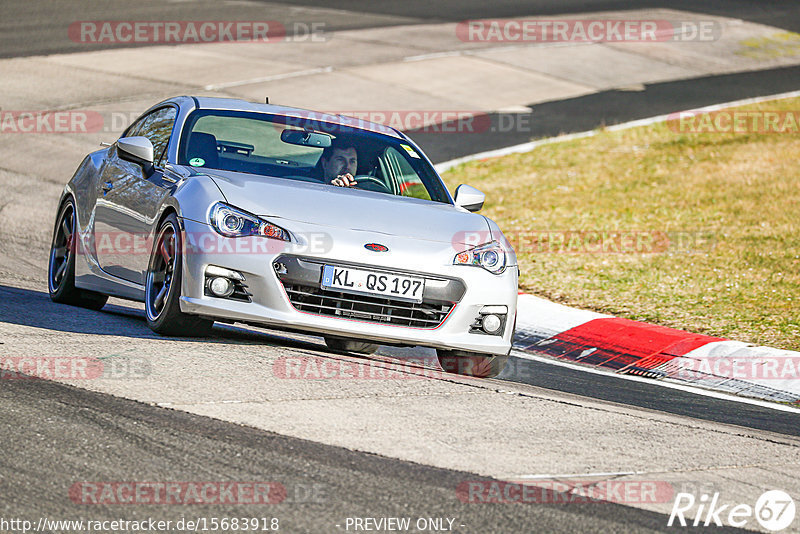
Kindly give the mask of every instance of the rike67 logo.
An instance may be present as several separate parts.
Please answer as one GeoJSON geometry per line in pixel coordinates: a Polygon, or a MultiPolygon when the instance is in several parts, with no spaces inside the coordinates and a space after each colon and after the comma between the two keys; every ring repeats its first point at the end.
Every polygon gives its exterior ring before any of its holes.
{"type": "Polygon", "coordinates": [[[693,526],[731,526],[739,528],[745,527],[754,518],[762,528],[772,532],[782,531],[791,525],[795,519],[796,507],[794,501],[786,492],[779,490],[771,490],[762,494],[756,501],[754,506],[745,503],[734,505],[720,503],[720,492],[715,492],[712,497],[704,493],[697,499],[694,494],[681,492],[677,494],[666,526],[693,526]],[[694,516],[694,520],[687,519],[687,515],[694,516]]]}

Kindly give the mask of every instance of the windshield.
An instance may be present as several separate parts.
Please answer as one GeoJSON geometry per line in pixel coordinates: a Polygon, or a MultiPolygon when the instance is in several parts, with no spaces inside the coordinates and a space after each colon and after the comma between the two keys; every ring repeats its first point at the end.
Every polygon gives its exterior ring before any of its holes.
{"type": "Polygon", "coordinates": [[[446,189],[432,167],[408,141],[379,133],[365,131],[349,125],[339,125],[311,119],[256,113],[216,110],[199,110],[192,113],[187,120],[181,139],[178,160],[179,164],[201,168],[243,172],[257,175],[317,183],[329,183],[338,176],[349,173],[356,178],[356,188],[405,197],[410,197],[438,202],[451,203],[446,189]]]}

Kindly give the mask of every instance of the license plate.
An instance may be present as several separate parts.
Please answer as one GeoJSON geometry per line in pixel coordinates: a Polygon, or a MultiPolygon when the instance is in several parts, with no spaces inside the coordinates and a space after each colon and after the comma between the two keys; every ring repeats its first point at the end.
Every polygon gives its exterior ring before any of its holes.
{"type": "Polygon", "coordinates": [[[339,266],[325,265],[323,269],[323,275],[321,285],[323,289],[334,289],[347,292],[376,295],[407,300],[421,303],[424,290],[424,278],[384,273],[339,266]]]}

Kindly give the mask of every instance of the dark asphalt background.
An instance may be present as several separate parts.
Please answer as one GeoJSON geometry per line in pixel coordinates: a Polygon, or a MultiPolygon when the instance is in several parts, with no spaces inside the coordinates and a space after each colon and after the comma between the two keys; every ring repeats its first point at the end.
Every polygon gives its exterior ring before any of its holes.
{"type": "MultiPolygon", "coordinates": [[[[456,488],[464,481],[489,480],[473,474],[436,468],[320,444],[42,380],[0,380],[0,518],[50,519],[139,520],[150,517],[175,521],[183,517],[279,517],[284,532],[337,532],[347,517],[457,517],[460,532],[645,532],[666,530],[667,516],[609,503],[579,504],[466,504],[457,499],[456,488]],[[280,505],[77,505],[69,499],[69,488],[75,483],[99,481],[243,481],[278,482],[287,488],[288,499],[280,505]]],[[[646,384],[600,376],[526,360],[513,359],[511,380],[545,389],[699,419],[736,424],[744,435],[763,429],[776,433],[772,439],[783,441],[781,434],[797,436],[800,418],[764,408],[708,398],[646,384]]],[[[109,303],[100,313],[53,304],[43,292],[0,286],[0,316],[6,322],[59,332],[122,336],[159,341],[148,328],[141,311],[109,303]]],[[[274,345],[324,357],[331,355],[323,344],[289,339],[284,335],[219,327],[208,341],[224,350],[225,344],[260,343],[266,352],[274,345]]]]}
{"type": "MultiPolygon", "coordinates": [[[[134,2],[127,0],[4,0],[0,5],[0,58],[82,51],[112,47],[108,45],[92,45],[71,42],[65,28],[72,22],[90,20],[275,20],[291,28],[291,22],[322,21],[329,31],[413,23],[435,23],[479,18],[552,15],[649,8],[665,8],[732,17],[800,32],[800,16],[796,0],[535,0],[459,0],[409,0],[400,2],[393,0],[296,0],[289,2],[271,2],[260,0],[206,0],[184,1],[142,0],[134,2]]],[[[147,45],[123,45],[112,46],[148,46],[147,45]]]]}
{"type": "MultiPolygon", "coordinates": [[[[89,20],[276,20],[291,29],[293,23],[324,22],[326,31],[388,26],[413,23],[419,24],[492,17],[541,16],[649,8],[664,8],[737,18],[800,33],[800,4],[795,0],[637,0],[497,0],[489,3],[484,0],[443,1],[413,0],[401,2],[389,0],[297,0],[290,2],[196,0],[188,2],[165,2],[161,0],[82,2],[78,0],[6,0],[0,4],[0,58],[56,53],[77,52],[109,48],[147,46],[153,44],[87,44],[70,41],[66,28],[71,22],[89,20]],[[360,15],[353,18],[352,10],[360,15]]],[[[533,112],[517,119],[522,127],[506,129],[496,113],[491,116],[492,128],[480,133],[434,133],[408,132],[435,163],[485,151],[524,143],[533,139],[589,130],[603,126],[719,103],[795,90],[800,86],[800,66],[645,85],[645,91],[609,91],[542,104],[530,104],[533,112]]]]}
{"type": "Polygon", "coordinates": [[[771,408],[700,395],[685,391],[658,386],[651,383],[622,379],[612,375],[600,375],[537,361],[514,358],[501,376],[504,380],[532,385],[540,388],[602,400],[618,404],[638,407],[696,419],[711,421],[745,428],[762,430],[790,436],[800,436],[800,415],[793,412],[777,411],[771,408]]]}
{"type": "Polygon", "coordinates": [[[644,91],[609,90],[578,97],[538,104],[530,104],[531,112],[523,114],[489,114],[490,118],[475,119],[475,133],[406,132],[422,148],[433,162],[438,163],[482,152],[526,143],[532,140],[565,134],[589,131],[601,126],[610,126],[635,120],[755,97],[773,95],[800,89],[800,67],[785,67],[766,70],[704,77],[644,85],[644,91]]]}
{"type": "Polygon", "coordinates": [[[279,517],[281,532],[345,532],[346,517],[455,517],[456,532],[484,533],[497,532],[657,532],[665,529],[666,516],[610,503],[558,504],[485,504],[460,502],[455,491],[462,482],[491,480],[473,474],[439,469],[301,440],[176,411],[157,408],[48,381],[5,381],[0,391],[2,447],[0,458],[0,517],[28,519],[36,523],[39,517],[58,519],[126,520],[231,517],[279,517]],[[69,499],[69,488],[75,483],[95,481],[235,481],[278,482],[286,488],[287,498],[283,503],[268,505],[110,505],[76,504],[69,499]]]}

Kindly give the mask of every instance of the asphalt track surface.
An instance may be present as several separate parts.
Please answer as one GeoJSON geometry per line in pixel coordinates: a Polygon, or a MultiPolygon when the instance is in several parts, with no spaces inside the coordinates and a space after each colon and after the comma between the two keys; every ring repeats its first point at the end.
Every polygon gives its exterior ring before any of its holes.
{"type": "Polygon", "coordinates": [[[529,113],[516,114],[513,119],[507,114],[489,113],[489,120],[483,119],[488,128],[474,133],[448,134],[429,132],[407,132],[410,137],[423,148],[434,164],[478,153],[527,143],[531,140],[565,134],[589,131],[602,126],[610,126],[636,120],[733,101],[794,91],[800,89],[800,67],[785,67],[751,72],[711,76],[644,85],[640,90],[609,90],[583,96],[538,104],[531,104],[529,113]],[[525,128],[511,128],[510,123],[530,126],[525,128]]]}
{"type": "Polygon", "coordinates": [[[537,361],[517,358],[512,361],[515,375],[504,373],[500,378],[545,389],[598,399],[618,404],[638,407],[698,419],[716,422],[792,436],[800,436],[800,414],[780,411],[758,405],[746,404],[730,400],[703,396],[687,391],[659,387],[649,383],[621,379],[614,376],[589,373],[574,369],[555,366],[537,361]]]}
{"type": "Polygon", "coordinates": [[[290,29],[293,22],[322,21],[328,31],[386,26],[414,23],[457,21],[480,18],[553,15],[650,8],[666,8],[733,17],[800,32],[800,13],[794,0],[755,1],[751,0],[536,0],[496,0],[489,2],[482,0],[412,0],[400,2],[393,0],[297,0],[282,2],[255,0],[224,0],[168,1],[158,0],[85,2],[80,0],[6,0],[0,4],[0,58],[84,51],[104,48],[141,45],[90,45],[70,41],[64,27],[75,21],[100,20],[277,20],[290,29]]]}
{"type": "MultiPolygon", "coordinates": [[[[0,3],[0,57],[17,57],[42,54],[80,52],[117,47],[146,46],[150,44],[92,44],[72,42],[64,28],[73,22],[89,20],[273,20],[281,22],[290,32],[295,23],[323,22],[326,31],[432,23],[481,18],[587,13],[629,9],[664,8],[732,17],[794,31],[800,31],[800,5],[795,1],[784,0],[768,2],[732,0],[687,1],[645,0],[531,1],[508,0],[489,3],[477,0],[430,2],[418,0],[407,2],[353,0],[272,2],[257,0],[206,0],[165,2],[158,0],[146,0],[134,3],[120,0],[92,3],[75,0],[17,0],[0,3]]],[[[490,114],[489,127],[475,132],[441,133],[412,131],[406,132],[423,148],[434,163],[524,143],[534,139],[584,131],[653,116],[720,103],[796,90],[800,82],[800,67],[788,67],[648,84],[636,90],[608,90],[580,97],[529,105],[531,112],[490,114]]]]}
{"type": "MultiPolygon", "coordinates": [[[[667,516],[610,502],[565,504],[563,495],[549,494],[551,501],[526,504],[480,504],[460,502],[456,490],[465,481],[492,481],[479,475],[433,467],[317,443],[86,390],[65,384],[35,380],[1,380],[0,399],[3,415],[0,419],[0,517],[34,520],[41,517],[61,519],[124,520],[230,517],[278,517],[283,532],[339,532],[347,517],[455,517],[458,532],[666,532],[667,516]],[[68,491],[76,483],[96,481],[234,481],[277,482],[286,488],[287,499],[279,504],[171,505],[75,504],[68,491]]],[[[526,391],[536,394],[538,387],[567,393],[562,402],[570,402],[570,395],[605,400],[610,408],[627,405],[731,424],[734,432],[783,441],[798,434],[798,416],[619,379],[594,375],[517,358],[511,367],[526,379],[509,379],[533,385],[526,391]]],[[[57,332],[124,336],[137,340],[160,339],[147,328],[142,312],[111,302],[100,313],[52,304],[45,293],[0,286],[1,298],[24,312],[2,313],[7,322],[57,332]]],[[[222,355],[226,344],[257,343],[316,357],[336,357],[320,344],[296,339],[285,333],[235,330],[219,327],[208,341],[217,344],[222,355]]]]}
{"type": "MultiPolygon", "coordinates": [[[[199,513],[179,507],[77,506],[66,497],[68,487],[80,480],[265,480],[281,482],[290,493],[287,501],[266,510],[291,532],[334,531],[349,516],[387,516],[456,517],[466,532],[518,532],[531,530],[557,532],[602,532],[661,531],[666,523],[666,516],[614,504],[593,505],[477,506],[460,503],[454,488],[465,480],[481,480],[476,475],[424,466],[296,439],[44,381],[3,381],[0,396],[3,412],[0,463],[0,513],[4,517],[80,517],[96,519],[141,518],[178,519],[182,516],[264,516],[265,509],[206,507],[199,513]],[[325,495],[319,499],[295,498],[315,486],[325,495]]],[[[340,1],[258,2],[165,2],[159,1],[86,3],[75,0],[4,2],[0,5],[0,57],[10,57],[91,50],[64,37],[64,20],[279,20],[283,22],[324,20],[330,30],[495,17],[558,14],[651,7],[667,7],[737,17],[800,32],[800,12],[796,2],[715,1],[707,2],[556,1],[536,2],[467,0],[459,2],[372,2],[340,1]],[[354,19],[350,13],[336,10],[355,10],[364,15],[354,19]]],[[[537,137],[582,130],[681,109],[796,89],[800,71],[790,68],[648,85],[644,91],[608,91],[584,97],[533,106],[535,132],[518,138],[516,133],[466,137],[411,133],[437,161],[521,142],[537,137]]],[[[508,379],[547,389],[790,436],[800,435],[800,418],[796,415],[542,364],[524,360],[517,369],[523,375],[508,379]]],[[[53,308],[43,293],[27,291],[23,296],[31,325],[59,330],[64,325],[51,320],[53,308]]],[[[130,327],[132,337],[150,335],[141,315],[130,327]]],[[[97,334],[103,329],[104,318],[120,314],[113,306],[98,315],[97,334]]]]}
{"type": "MultiPolygon", "coordinates": [[[[496,383],[509,382],[601,400],[620,405],[628,405],[655,411],[789,436],[800,436],[800,413],[777,411],[768,407],[706,396],[638,381],[628,380],[610,375],[591,374],[569,367],[557,366],[522,358],[512,358],[503,373],[496,379],[496,383]]],[[[76,315],[74,319],[65,322],[64,314],[73,311],[69,306],[52,304],[46,293],[0,285],[0,297],[12,301],[14,306],[27,312],[0,314],[4,322],[48,330],[99,335],[122,335],[132,338],[160,338],[147,327],[143,311],[121,305],[109,303],[102,311],[76,310],[70,315],[76,315]]],[[[324,357],[332,355],[322,343],[293,340],[291,334],[275,331],[268,334],[253,329],[248,336],[253,340],[268,345],[276,343],[285,347],[299,349],[324,357]]],[[[218,328],[210,341],[228,342],[233,334],[218,328]]]]}
{"type": "Polygon", "coordinates": [[[38,518],[110,520],[122,518],[129,520],[155,519],[177,521],[184,517],[274,517],[280,520],[280,532],[344,532],[347,517],[398,517],[453,518],[457,532],[660,532],[666,523],[664,515],[609,503],[559,503],[557,494],[550,495],[554,502],[528,505],[476,504],[462,503],[455,490],[463,481],[484,482],[492,480],[467,473],[440,469],[291,438],[198,416],[151,406],[47,381],[21,380],[5,383],[0,393],[4,416],[0,422],[3,440],[0,516],[22,518],[37,522],[38,518]],[[156,481],[235,481],[276,482],[286,488],[286,499],[279,504],[167,505],[76,504],[67,497],[74,483],[117,480],[156,481]]]}

